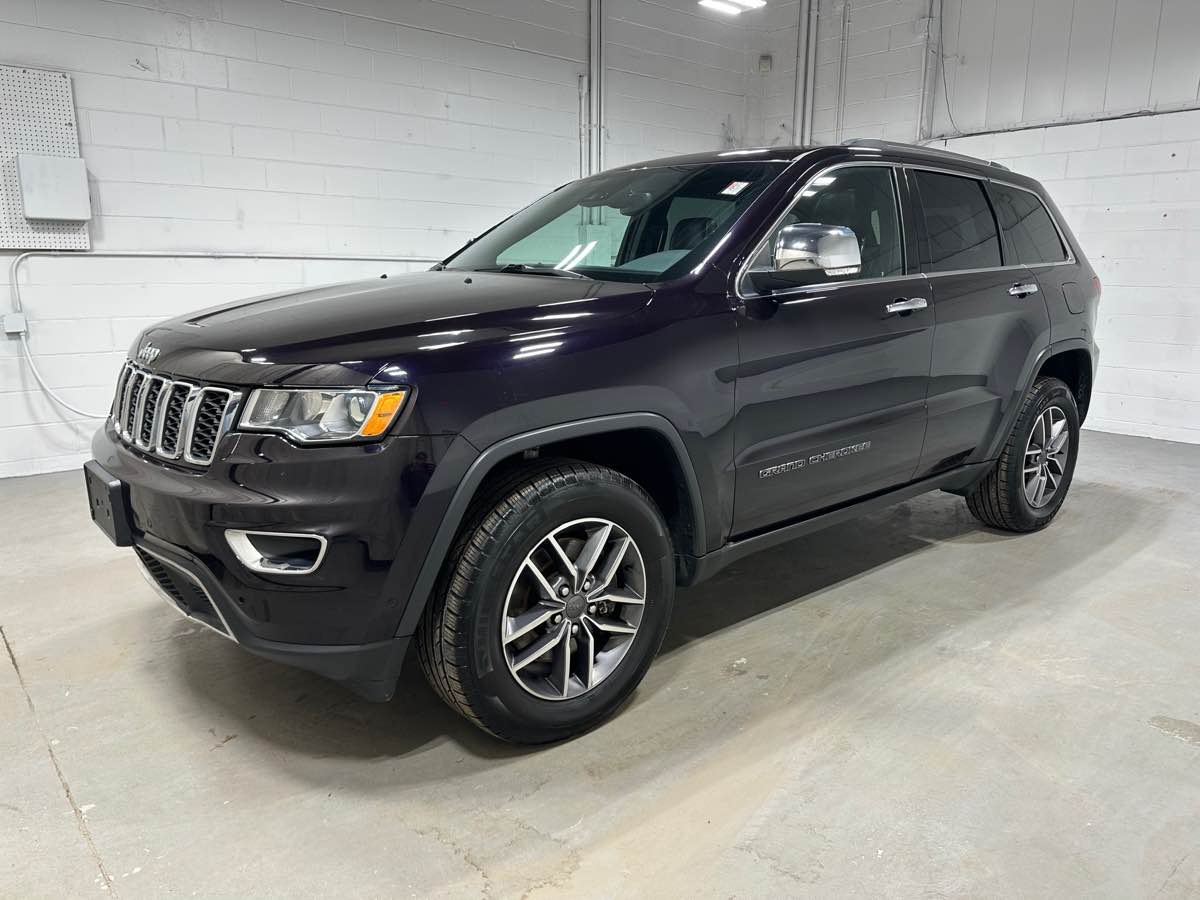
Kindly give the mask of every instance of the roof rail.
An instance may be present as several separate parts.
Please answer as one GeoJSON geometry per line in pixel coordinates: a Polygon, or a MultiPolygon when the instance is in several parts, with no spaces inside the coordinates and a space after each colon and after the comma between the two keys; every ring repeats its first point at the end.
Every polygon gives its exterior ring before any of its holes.
{"type": "Polygon", "coordinates": [[[867,138],[853,138],[841,142],[843,146],[861,147],[871,149],[886,150],[916,153],[944,159],[951,159],[987,165],[1008,171],[1008,167],[994,161],[990,161],[946,150],[920,145],[915,145],[892,141],[867,138]]]}

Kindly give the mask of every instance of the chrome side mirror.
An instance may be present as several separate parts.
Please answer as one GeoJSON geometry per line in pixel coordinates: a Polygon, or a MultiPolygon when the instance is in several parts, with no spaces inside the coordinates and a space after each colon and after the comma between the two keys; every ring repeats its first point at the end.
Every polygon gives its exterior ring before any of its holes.
{"type": "Polygon", "coordinates": [[[844,226],[809,223],[796,223],[785,227],[778,233],[773,249],[772,260],[774,272],[789,271],[820,270],[827,276],[843,276],[859,274],[861,267],[861,256],[858,240],[853,230],[844,226]]]}

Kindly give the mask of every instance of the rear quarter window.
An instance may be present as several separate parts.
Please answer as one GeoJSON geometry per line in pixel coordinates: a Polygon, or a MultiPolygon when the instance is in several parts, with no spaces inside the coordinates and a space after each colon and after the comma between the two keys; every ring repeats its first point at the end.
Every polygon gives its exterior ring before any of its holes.
{"type": "Polygon", "coordinates": [[[1068,256],[1058,231],[1048,211],[1038,196],[1031,192],[993,182],[991,189],[998,217],[1009,247],[1016,255],[1018,262],[1029,265],[1065,261],[1068,256]]]}

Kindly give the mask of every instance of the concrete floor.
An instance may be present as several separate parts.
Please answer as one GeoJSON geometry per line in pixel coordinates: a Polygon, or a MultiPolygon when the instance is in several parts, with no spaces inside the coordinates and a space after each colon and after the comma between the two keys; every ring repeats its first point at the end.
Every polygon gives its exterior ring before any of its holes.
{"type": "Polygon", "coordinates": [[[309,674],[257,659],[170,611],[141,581],[129,552],[114,550],[88,521],[79,473],[0,481],[0,622],[11,656],[0,660],[0,896],[20,898],[102,896],[104,878],[119,897],[432,896],[1197,897],[1200,891],[1200,447],[1088,433],[1071,496],[1056,524],[1038,536],[1012,537],[979,529],[958,498],[935,494],[748,559],[713,582],[682,593],[664,652],[629,706],[606,726],[570,743],[532,752],[495,743],[442,708],[410,666],[397,702],[375,707],[309,674]]]}

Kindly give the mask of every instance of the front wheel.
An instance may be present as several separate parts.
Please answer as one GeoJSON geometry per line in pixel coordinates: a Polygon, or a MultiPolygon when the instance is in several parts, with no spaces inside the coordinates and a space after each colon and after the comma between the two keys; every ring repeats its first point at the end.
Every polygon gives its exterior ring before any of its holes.
{"type": "Polygon", "coordinates": [[[503,739],[520,743],[542,743],[562,739],[588,729],[613,713],[636,687],[659,649],[669,621],[674,589],[673,553],[668,532],[659,510],[641,487],[619,472],[589,463],[553,459],[519,470],[496,485],[479,505],[456,546],[456,556],[424,615],[417,639],[418,654],[427,678],[445,702],[478,726],[503,739]]]}
{"type": "Polygon", "coordinates": [[[1066,384],[1056,378],[1044,377],[1037,380],[1024,400],[1012,432],[992,470],[967,496],[968,508],[977,519],[994,528],[1016,532],[1032,532],[1045,527],[1055,516],[1063,504],[1072,479],[1079,446],[1080,421],[1075,398],[1066,384]]]}

